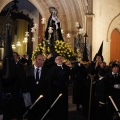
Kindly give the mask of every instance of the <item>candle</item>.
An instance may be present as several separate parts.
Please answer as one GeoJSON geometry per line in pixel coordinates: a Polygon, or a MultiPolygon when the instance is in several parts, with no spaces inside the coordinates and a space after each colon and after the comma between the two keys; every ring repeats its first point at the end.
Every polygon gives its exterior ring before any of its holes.
{"type": "Polygon", "coordinates": [[[35,37],[32,37],[32,42],[36,41],[35,40],[35,37]]]}
{"type": "Polygon", "coordinates": [[[44,18],[40,19],[43,21],[40,23],[45,24],[46,24],[46,19],[44,18]]]}
{"type": "Polygon", "coordinates": [[[79,34],[83,34],[84,33],[83,28],[80,28],[78,32],[79,34]]]}
{"type": "Polygon", "coordinates": [[[28,37],[29,36],[29,32],[25,32],[25,36],[28,37]]]}
{"type": "Polygon", "coordinates": [[[62,35],[64,32],[62,28],[61,31],[62,35]]]}
{"type": "Polygon", "coordinates": [[[32,29],[31,27],[31,32],[34,33],[35,31],[34,26],[32,29]]]}
{"type": "Polygon", "coordinates": [[[23,41],[23,43],[27,43],[28,42],[28,38],[26,36],[23,41]]]}
{"type": "Polygon", "coordinates": [[[68,32],[67,36],[68,40],[70,38],[70,34],[68,32]]]}
{"type": "Polygon", "coordinates": [[[38,29],[38,24],[35,23],[34,26],[35,29],[38,29]]]}
{"type": "Polygon", "coordinates": [[[78,28],[79,26],[79,22],[76,22],[75,26],[78,28]]]}

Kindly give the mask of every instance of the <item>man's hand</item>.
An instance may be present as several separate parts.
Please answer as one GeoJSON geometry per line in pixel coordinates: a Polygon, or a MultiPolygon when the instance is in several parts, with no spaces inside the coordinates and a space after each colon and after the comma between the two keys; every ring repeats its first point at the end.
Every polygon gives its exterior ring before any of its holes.
{"type": "Polygon", "coordinates": [[[50,53],[47,58],[47,59],[51,59],[49,58],[53,57],[52,53],[50,53]]]}

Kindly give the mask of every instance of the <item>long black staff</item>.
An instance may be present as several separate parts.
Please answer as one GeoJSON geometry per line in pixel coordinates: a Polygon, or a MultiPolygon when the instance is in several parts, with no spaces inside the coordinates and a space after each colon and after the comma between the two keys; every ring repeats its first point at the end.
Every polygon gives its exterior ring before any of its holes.
{"type": "Polygon", "coordinates": [[[24,118],[28,113],[34,106],[43,96],[44,95],[40,95],[36,100],[31,106],[25,113],[23,116],[23,120],[24,118]]]}
{"type": "Polygon", "coordinates": [[[111,101],[115,109],[118,114],[119,118],[120,117],[120,113],[114,101],[110,95],[109,98],[111,101]]]}
{"type": "Polygon", "coordinates": [[[50,107],[46,112],[41,119],[42,120],[43,120],[51,109],[58,100],[62,95],[63,94],[59,94],[59,95],[55,100],[50,107]]]}
{"type": "Polygon", "coordinates": [[[91,105],[92,93],[92,83],[94,79],[94,75],[89,74],[90,78],[90,92],[89,105],[88,118],[88,120],[90,120],[91,109],[91,105]]]}

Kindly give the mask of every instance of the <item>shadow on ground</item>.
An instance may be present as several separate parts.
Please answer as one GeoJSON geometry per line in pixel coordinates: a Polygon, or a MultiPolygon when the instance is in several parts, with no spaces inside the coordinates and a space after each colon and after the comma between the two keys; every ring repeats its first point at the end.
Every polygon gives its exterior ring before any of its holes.
{"type": "Polygon", "coordinates": [[[82,116],[82,111],[76,111],[76,105],[72,103],[72,86],[71,84],[68,88],[68,107],[69,105],[68,112],[68,120],[87,120],[87,117],[86,116],[82,116]]]}
{"type": "Polygon", "coordinates": [[[82,116],[80,111],[69,111],[68,116],[68,120],[87,120],[87,117],[83,116],[82,116]]]}

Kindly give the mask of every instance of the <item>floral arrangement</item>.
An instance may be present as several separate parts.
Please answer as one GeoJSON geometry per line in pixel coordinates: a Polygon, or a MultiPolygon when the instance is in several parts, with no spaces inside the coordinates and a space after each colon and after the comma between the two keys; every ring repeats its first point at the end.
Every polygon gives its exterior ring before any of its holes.
{"type": "Polygon", "coordinates": [[[54,46],[56,53],[58,53],[59,54],[67,60],[73,60],[71,61],[76,60],[77,56],[74,52],[71,46],[67,43],[63,41],[56,40],[55,42],[55,46],[54,46]]]}
{"type": "MultiPolygon", "coordinates": [[[[68,43],[64,42],[65,41],[56,40],[54,46],[55,52],[62,56],[62,58],[63,56],[65,60],[75,61],[77,58],[77,56],[74,52],[72,48],[68,43]]],[[[46,46],[45,41],[42,41],[36,48],[35,52],[34,50],[32,56],[32,61],[34,59],[37,54],[41,53],[46,57],[48,57],[46,56],[50,54],[50,50],[49,46],[46,46]]]]}
{"type": "Polygon", "coordinates": [[[34,60],[35,56],[37,56],[39,53],[44,55],[46,58],[49,53],[50,55],[50,48],[46,46],[45,41],[43,41],[39,44],[38,45],[34,51],[33,50],[32,56],[32,60],[34,60]]]}

